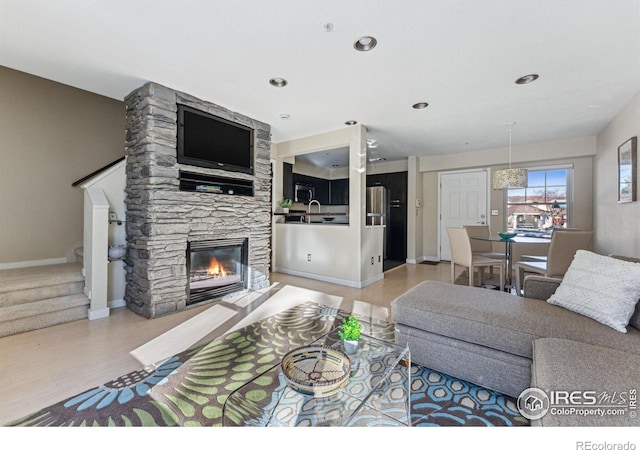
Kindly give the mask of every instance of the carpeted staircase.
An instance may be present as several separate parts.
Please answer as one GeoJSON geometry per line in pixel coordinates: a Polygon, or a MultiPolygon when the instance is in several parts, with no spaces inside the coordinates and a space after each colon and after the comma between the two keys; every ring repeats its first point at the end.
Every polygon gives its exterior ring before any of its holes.
{"type": "Polygon", "coordinates": [[[0,270],[0,337],[26,332],[59,324],[87,318],[90,300],[84,295],[84,277],[81,272],[82,268],[78,262],[52,265],[4,270],[0,270]]]}

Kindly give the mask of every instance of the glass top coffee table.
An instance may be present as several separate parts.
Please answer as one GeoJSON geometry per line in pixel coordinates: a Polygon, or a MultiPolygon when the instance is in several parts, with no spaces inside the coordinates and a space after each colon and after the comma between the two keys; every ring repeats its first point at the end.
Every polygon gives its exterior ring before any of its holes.
{"type": "Polygon", "coordinates": [[[356,352],[346,353],[336,328],[310,344],[316,346],[325,346],[344,352],[349,357],[351,365],[349,379],[345,386],[331,396],[319,397],[302,393],[289,386],[279,363],[252,379],[230,394],[223,406],[223,426],[411,426],[410,413],[411,365],[409,349],[362,333],[356,352]]]}

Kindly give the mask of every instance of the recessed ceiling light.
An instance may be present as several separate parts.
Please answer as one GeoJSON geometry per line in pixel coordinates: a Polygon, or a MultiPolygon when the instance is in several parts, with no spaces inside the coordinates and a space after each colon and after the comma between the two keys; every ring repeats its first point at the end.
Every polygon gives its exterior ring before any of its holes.
{"type": "Polygon", "coordinates": [[[345,122],[345,124],[350,126],[353,125],[357,124],[357,121],[353,120],[349,120],[345,122]]]}
{"type": "Polygon", "coordinates": [[[428,103],[426,102],[419,102],[411,106],[415,109],[423,109],[428,107],[428,103]]]}
{"type": "Polygon", "coordinates": [[[286,113],[282,113],[281,115],[280,113],[280,118],[284,120],[288,120],[290,117],[290,115],[286,113]]]}
{"type": "Polygon", "coordinates": [[[287,85],[288,83],[286,79],[277,77],[269,80],[269,82],[272,86],[279,87],[283,87],[287,85]]]}
{"type": "Polygon", "coordinates": [[[374,37],[370,36],[364,36],[355,41],[353,45],[356,50],[366,52],[364,51],[369,51],[373,49],[377,45],[377,41],[374,37]]]}
{"type": "Polygon", "coordinates": [[[519,78],[514,82],[517,84],[528,84],[538,79],[540,75],[534,74],[528,74],[530,75],[526,75],[519,78]]]}

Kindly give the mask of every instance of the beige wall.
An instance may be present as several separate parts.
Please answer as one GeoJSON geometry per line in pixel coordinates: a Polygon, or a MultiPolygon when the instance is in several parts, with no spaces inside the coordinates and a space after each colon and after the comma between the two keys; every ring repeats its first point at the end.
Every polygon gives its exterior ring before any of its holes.
{"type": "Polygon", "coordinates": [[[0,264],[8,265],[23,262],[72,257],[74,248],[83,244],[83,191],[79,188],[70,186],[73,182],[124,155],[124,103],[0,66],[0,153],[0,264]]]}
{"type": "MultiPolygon", "coordinates": [[[[596,150],[596,141],[594,136],[574,139],[549,142],[518,147],[513,147],[513,166],[533,168],[561,165],[571,165],[574,170],[573,211],[571,227],[593,229],[593,156],[596,150]]],[[[448,171],[486,167],[491,171],[505,167],[505,163],[493,164],[508,155],[508,149],[491,149],[485,151],[469,153],[464,155],[456,155],[421,158],[420,165],[422,176],[422,191],[424,206],[422,227],[423,241],[423,255],[425,259],[437,259],[439,246],[438,227],[438,173],[448,171]]],[[[504,219],[504,191],[489,190],[489,209],[498,209],[499,216],[490,216],[490,226],[492,233],[497,233],[503,229],[504,219]]]]}
{"type": "Polygon", "coordinates": [[[597,153],[595,157],[594,172],[594,214],[595,248],[598,253],[605,254],[620,254],[630,256],[640,257],[640,198],[637,202],[617,204],[617,150],[620,145],[633,136],[640,136],[640,91],[629,103],[608,125],[597,137],[597,153]]]}

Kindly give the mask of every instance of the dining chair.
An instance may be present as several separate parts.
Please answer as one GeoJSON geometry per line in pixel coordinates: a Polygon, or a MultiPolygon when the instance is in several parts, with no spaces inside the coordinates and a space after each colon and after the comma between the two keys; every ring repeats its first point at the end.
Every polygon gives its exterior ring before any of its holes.
{"type": "MultiPolygon", "coordinates": [[[[497,252],[493,250],[493,243],[487,239],[491,236],[490,230],[488,225],[463,225],[467,232],[468,233],[473,254],[489,258],[506,260],[506,252],[497,252]],[[480,239],[473,239],[475,238],[482,238],[480,239]]],[[[490,266],[490,276],[493,277],[493,266],[490,266]]]]}
{"type": "MultiPolygon", "coordinates": [[[[547,255],[533,255],[527,254],[521,256],[521,260],[524,261],[541,261],[546,262],[547,260],[547,255]]],[[[557,228],[559,229],[554,229],[551,234],[556,233],[554,232],[575,231],[584,231],[584,229],[580,228],[557,228]]]]}
{"type": "Polygon", "coordinates": [[[500,269],[500,291],[504,290],[504,284],[505,260],[485,257],[472,251],[471,240],[466,228],[447,227],[447,231],[451,250],[451,282],[455,284],[455,272],[456,266],[462,266],[468,269],[469,275],[469,286],[474,286],[474,274],[476,267],[478,270],[479,280],[481,285],[483,284],[484,268],[498,266],[500,269]]]}
{"type": "Polygon", "coordinates": [[[562,278],[566,272],[573,259],[577,250],[592,250],[593,244],[593,231],[552,232],[546,261],[528,261],[520,260],[515,264],[516,270],[516,289],[518,295],[522,295],[521,290],[525,275],[525,273],[533,273],[555,278],[562,278]]]}
{"type": "Polygon", "coordinates": [[[475,254],[495,259],[505,259],[505,252],[495,252],[493,249],[493,243],[488,240],[472,239],[475,237],[488,239],[491,236],[489,226],[485,225],[465,225],[462,227],[466,229],[470,240],[472,251],[475,254]]]}

